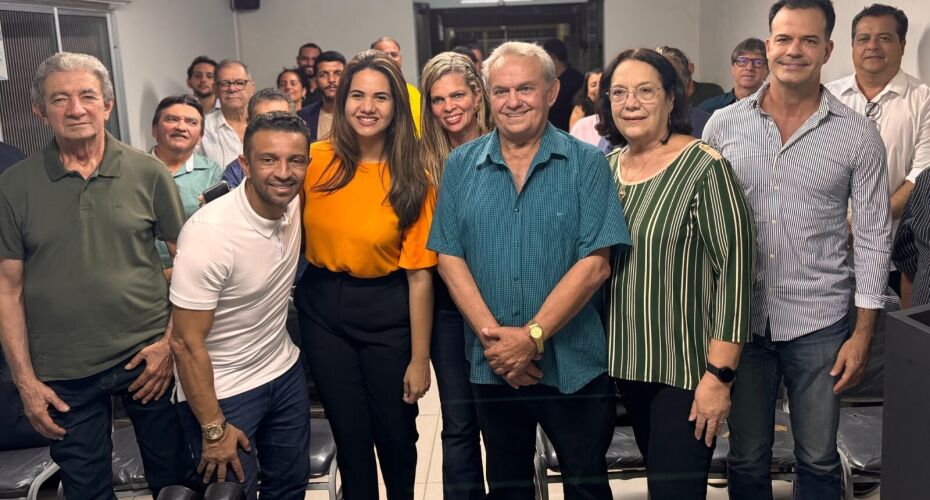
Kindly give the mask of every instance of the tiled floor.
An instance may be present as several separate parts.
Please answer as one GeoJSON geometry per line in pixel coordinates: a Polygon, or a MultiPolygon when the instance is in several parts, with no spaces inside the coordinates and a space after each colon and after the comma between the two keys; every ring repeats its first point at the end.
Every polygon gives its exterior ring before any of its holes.
{"type": "MultiPolygon", "coordinates": [[[[420,412],[417,422],[420,437],[417,445],[419,457],[416,476],[415,500],[442,500],[442,459],[440,434],[441,426],[440,408],[437,391],[435,385],[420,402],[419,408],[420,412]]],[[[631,480],[616,480],[611,482],[614,500],[647,500],[647,490],[645,478],[631,480]]],[[[791,500],[791,482],[775,481],[773,487],[775,494],[775,500],[791,500]]],[[[728,496],[725,488],[708,487],[708,500],[726,500],[728,496]]],[[[549,500],[563,500],[561,485],[553,484],[549,488],[549,500]]],[[[324,500],[328,498],[326,491],[307,491],[306,500],[324,500]]],[[[880,500],[880,493],[876,492],[866,498],[870,500],[880,500]]],[[[151,500],[150,496],[141,496],[132,500],[151,500]]],[[[381,499],[387,498],[382,490],[381,499]]]]}

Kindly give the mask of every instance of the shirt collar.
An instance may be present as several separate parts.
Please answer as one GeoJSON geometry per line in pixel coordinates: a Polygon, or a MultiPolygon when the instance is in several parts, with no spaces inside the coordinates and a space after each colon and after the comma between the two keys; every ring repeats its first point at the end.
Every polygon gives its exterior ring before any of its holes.
{"type": "MultiPolygon", "coordinates": [[[[554,156],[566,157],[566,153],[569,149],[569,145],[565,135],[561,133],[548,121],[541,140],[539,149],[536,154],[531,165],[530,170],[536,165],[546,163],[554,156]]],[[[490,133],[483,149],[476,159],[475,167],[480,168],[485,165],[492,164],[507,166],[501,151],[499,131],[496,129],[490,133]]]]}
{"type": "MultiPolygon", "coordinates": [[[[892,92],[900,96],[904,95],[908,88],[908,83],[906,74],[901,68],[895,75],[877,95],[873,101],[879,100],[882,96],[888,92],[892,92]]],[[[840,94],[845,95],[853,93],[862,95],[857,82],[855,72],[841,80],[841,85],[840,94]]]]}
{"type": "MultiPolygon", "coordinates": [[[[824,118],[828,113],[840,116],[846,116],[851,110],[840,102],[835,96],[821,84],[820,87],[821,94],[820,103],[818,109],[814,114],[824,118]]],[[[751,106],[763,112],[760,104],[762,97],[768,90],[771,84],[771,81],[766,81],[757,91],[746,99],[751,106]]]]}
{"type": "Polygon", "coordinates": [[[245,218],[255,231],[265,238],[271,238],[278,228],[283,228],[288,226],[291,222],[290,218],[286,210],[284,214],[280,219],[274,220],[267,219],[257,214],[251,206],[246,195],[246,185],[250,179],[245,179],[231,194],[236,197],[237,205],[241,214],[245,218]]]}
{"type": "MultiPolygon", "coordinates": [[[[109,132],[105,132],[104,154],[93,175],[98,176],[115,178],[120,176],[122,150],[121,145],[109,132]]],[[[43,161],[47,174],[51,181],[55,182],[68,175],[72,172],[63,165],[60,159],[58,142],[53,138],[51,142],[46,146],[43,152],[43,161]]]]}
{"type": "MultiPolygon", "coordinates": [[[[197,155],[192,153],[188,160],[186,160],[182,167],[173,172],[173,177],[177,177],[192,172],[196,169],[196,170],[200,170],[206,168],[205,166],[199,165],[195,162],[195,158],[197,155]]],[[[150,154],[156,158],[158,158],[155,152],[156,146],[153,146],[149,151],[150,154]]]]}

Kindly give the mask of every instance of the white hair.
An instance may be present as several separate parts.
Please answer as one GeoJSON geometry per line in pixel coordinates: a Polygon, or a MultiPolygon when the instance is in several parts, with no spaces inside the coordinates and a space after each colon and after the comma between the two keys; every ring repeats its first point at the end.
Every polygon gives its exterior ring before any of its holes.
{"type": "Polygon", "coordinates": [[[60,52],[49,57],[38,66],[30,89],[32,101],[44,112],[45,110],[44,85],[49,76],[54,73],[61,72],[86,71],[95,75],[100,83],[104,102],[112,102],[114,98],[114,88],[109,72],[100,60],[93,56],[80,53],[60,52]]]}
{"type": "Polygon", "coordinates": [[[541,47],[535,43],[531,43],[515,41],[510,41],[502,44],[496,48],[488,58],[484,61],[482,73],[486,86],[490,86],[489,78],[490,73],[494,66],[498,64],[503,57],[508,56],[515,56],[533,58],[538,60],[542,68],[545,81],[550,84],[554,82],[557,77],[554,64],[550,55],[541,47]]]}

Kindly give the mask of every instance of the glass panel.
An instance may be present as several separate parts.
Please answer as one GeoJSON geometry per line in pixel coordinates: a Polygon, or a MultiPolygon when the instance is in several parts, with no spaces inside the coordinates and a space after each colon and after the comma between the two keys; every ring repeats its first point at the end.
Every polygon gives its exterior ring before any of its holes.
{"type": "Polygon", "coordinates": [[[31,83],[38,65],[48,57],[57,52],[54,18],[51,13],[41,13],[0,10],[0,24],[2,28],[9,80],[0,81],[0,122],[2,126],[4,141],[15,146],[27,154],[32,154],[42,149],[53,138],[50,130],[32,113],[30,91],[31,83]]]}
{"type": "MultiPolygon", "coordinates": [[[[113,75],[113,69],[107,21],[105,16],[61,14],[59,20],[63,51],[89,54],[98,58],[109,70],[112,81],[113,75]]],[[[114,106],[106,126],[107,130],[116,138],[120,138],[118,113],[116,107],[116,100],[114,100],[114,106]]]]}

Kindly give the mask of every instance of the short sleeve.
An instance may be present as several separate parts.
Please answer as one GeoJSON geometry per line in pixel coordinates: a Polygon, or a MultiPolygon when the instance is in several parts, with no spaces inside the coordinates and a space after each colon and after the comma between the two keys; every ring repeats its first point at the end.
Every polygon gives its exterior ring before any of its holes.
{"type": "Polygon", "coordinates": [[[221,290],[223,289],[233,267],[234,258],[231,246],[220,229],[210,224],[193,220],[185,226],[178,239],[177,253],[174,260],[174,268],[170,289],[170,301],[180,307],[193,310],[211,310],[216,308],[221,290]]]}
{"type": "Polygon", "coordinates": [[[17,215],[11,199],[7,195],[5,186],[0,186],[0,259],[5,259],[24,260],[25,256],[25,250],[23,233],[22,228],[22,222],[17,215]]]}
{"type": "Polygon", "coordinates": [[[156,173],[153,194],[153,204],[155,215],[155,236],[163,241],[176,239],[180,233],[185,221],[185,213],[178,188],[169,172],[164,168],[157,168],[156,173]]]}
{"type": "Polygon", "coordinates": [[[440,254],[450,255],[465,258],[465,253],[459,235],[457,212],[459,175],[456,159],[458,155],[453,152],[446,163],[439,193],[428,242],[428,248],[440,254]]]}
{"type": "Polygon", "coordinates": [[[579,157],[581,164],[578,190],[580,224],[577,251],[580,259],[599,249],[621,245],[628,246],[632,244],[615,181],[606,158],[595,150],[587,147],[579,157]]]}
{"type": "Polygon", "coordinates": [[[436,202],[436,190],[430,182],[426,198],[422,205],[420,213],[416,221],[404,231],[401,244],[401,252],[399,262],[399,267],[405,269],[422,269],[435,266],[438,262],[436,253],[426,247],[436,202]]]}

